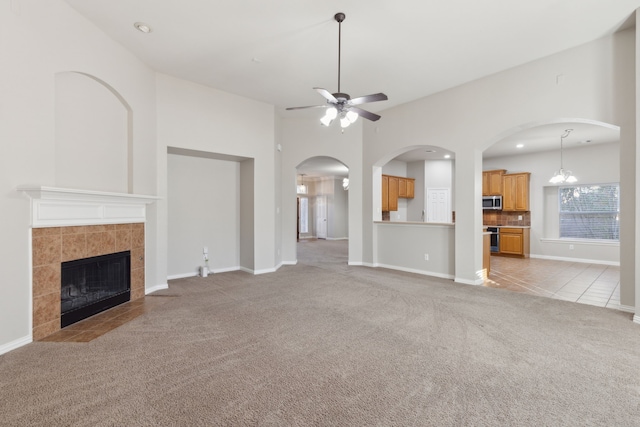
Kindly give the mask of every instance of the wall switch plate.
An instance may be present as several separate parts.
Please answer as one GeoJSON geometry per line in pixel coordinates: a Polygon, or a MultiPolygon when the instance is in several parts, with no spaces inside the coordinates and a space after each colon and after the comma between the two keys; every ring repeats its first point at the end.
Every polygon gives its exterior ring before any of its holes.
{"type": "Polygon", "coordinates": [[[208,254],[208,247],[204,246],[206,247],[203,247],[203,254],[208,254]]]}
{"type": "Polygon", "coordinates": [[[572,250],[574,249],[574,245],[572,243],[570,246],[569,244],[569,249],[572,250]]]}
{"type": "Polygon", "coordinates": [[[429,261],[429,254],[424,254],[424,259],[425,261],[429,261]]]}

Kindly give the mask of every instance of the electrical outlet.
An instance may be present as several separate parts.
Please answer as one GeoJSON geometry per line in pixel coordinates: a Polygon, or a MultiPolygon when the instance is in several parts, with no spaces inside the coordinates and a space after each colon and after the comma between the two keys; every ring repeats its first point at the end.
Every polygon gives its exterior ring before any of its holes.
{"type": "Polygon", "coordinates": [[[523,218],[523,216],[522,215],[518,215],[518,219],[520,222],[523,218]]]}
{"type": "Polygon", "coordinates": [[[429,261],[429,254],[424,254],[424,259],[425,261],[429,261]]]}
{"type": "Polygon", "coordinates": [[[572,250],[574,249],[574,245],[572,243],[570,246],[569,244],[569,249],[572,250]]]}
{"type": "Polygon", "coordinates": [[[203,247],[203,254],[208,254],[208,247],[204,246],[206,247],[203,247]]]}

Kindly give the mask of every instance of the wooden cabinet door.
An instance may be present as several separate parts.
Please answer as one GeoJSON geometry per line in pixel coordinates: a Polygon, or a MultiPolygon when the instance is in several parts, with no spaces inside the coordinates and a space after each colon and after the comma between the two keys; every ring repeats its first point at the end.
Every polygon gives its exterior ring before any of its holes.
{"type": "Polygon", "coordinates": [[[488,196],[490,191],[490,183],[489,185],[490,177],[490,173],[488,172],[483,172],[482,175],[482,195],[484,196],[488,196]]]}
{"type": "Polygon", "coordinates": [[[529,173],[526,174],[520,174],[516,175],[515,180],[515,210],[520,211],[529,211],[529,173]]]}
{"type": "Polygon", "coordinates": [[[523,246],[523,238],[522,234],[500,233],[500,253],[504,254],[523,255],[522,244],[523,246]]]}
{"type": "Polygon", "coordinates": [[[415,196],[415,180],[413,179],[408,178],[406,181],[406,193],[407,193],[406,197],[409,198],[414,198],[415,196]]]}
{"type": "Polygon", "coordinates": [[[406,198],[407,196],[407,179],[403,178],[398,178],[398,197],[401,198],[406,198]]]}
{"type": "Polygon", "coordinates": [[[503,175],[503,171],[492,171],[489,176],[489,195],[502,195],[503,191],[503,181],[502,179],[503,175]]]}
{"type": "Polygon", "coordinates": [[[502,187],[503,195],[503,210],[508,211],[514,211],[516,206],[515,199],[515,179],[514,175],[503,175],[503,189],[502,187]]]}
{"type": "Polygon", "coordinates": [[[503,184],[503,211],[529,211],[529,173],[518,173],[516,174],[507,174],[502,176],[503,184]]]}
{"type": "Polygon", "coordinates": [[[398,187],[399,181],[398,177],[389,176],[388,179],[389,180],[388,187],[388,211],[398,211],[398,187]]]}
{"type": "Polygon", "coordinates": [[[383,175],[382,178],[382,211],[384,212],[389,211],[389,183],[388,176],[383,175]]]}

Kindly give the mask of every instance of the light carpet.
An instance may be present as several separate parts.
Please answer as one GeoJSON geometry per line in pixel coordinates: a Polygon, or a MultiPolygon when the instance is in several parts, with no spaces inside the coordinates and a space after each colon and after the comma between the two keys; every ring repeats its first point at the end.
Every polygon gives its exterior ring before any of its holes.
{"type": "Polygon", "coordinates": [[[235,272],[171,281],[169,289],[147,297],[168,299],[149,312],[89,343],[35,342],[0,356],[0,426],[503,426],[640,426],[640,325],[632,323],[629,313],[481,287],[457,284],[451,281],[389,270],[346,266],[346,241],[298,243],[298,265],[281,267],[277,273],[256,276],[235,272]]]}

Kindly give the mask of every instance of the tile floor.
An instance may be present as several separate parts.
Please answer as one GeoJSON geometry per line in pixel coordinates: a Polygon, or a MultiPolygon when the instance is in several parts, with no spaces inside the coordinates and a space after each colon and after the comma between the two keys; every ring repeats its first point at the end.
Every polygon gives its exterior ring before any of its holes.
{"type": "Polygon", "coordinates": [[[538,259],[534,258],[524,259],[492,256],[490,277],[485,280],[485,286],[575,302],[609,308],[620,309],[620,267],[616,266],[538,259]]]}
{"type": "Polygon", "coordinates": [[[39,340],[49,342],[89,342],[126,323],[156,307],[167,301],[167,299],[160,296],[146,296],[142,298],[122,304],[81,321],[68,326],[61,330],[53,334],[39,340]]]}

